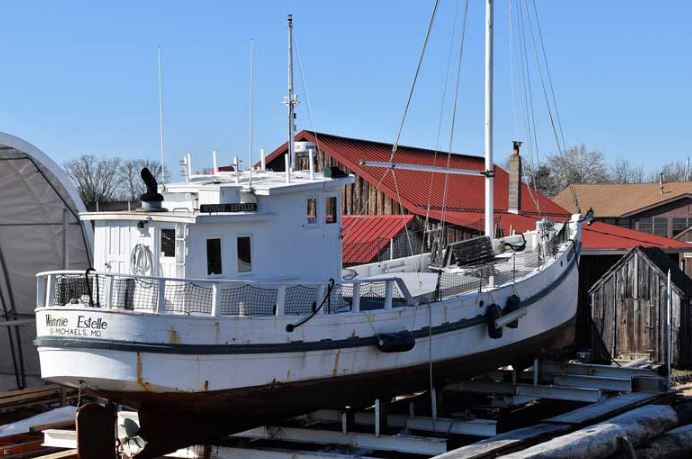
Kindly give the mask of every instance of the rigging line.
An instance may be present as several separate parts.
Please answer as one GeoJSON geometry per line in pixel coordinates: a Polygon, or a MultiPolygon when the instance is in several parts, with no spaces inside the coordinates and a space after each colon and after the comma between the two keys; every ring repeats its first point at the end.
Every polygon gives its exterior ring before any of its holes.
{"type": "Polygon", "coordinates": [[[562,140],[564,149],[566,145],[565,140],[556,100],[550,69],[548,62],[547,54],[545,48],[541,25],[536,5],[535,0],[532,0],[534,10],[536,19],[537,28],[545,63],[547,76],[550,89],[553,101],[553,105],[555,108],[556,117],[562,140]]]}
{"type": "MultiPolygon", "coordinates": [[[[522,75],[524,86],[525,107],[527,119],[527,133],[529,140],[529,146],[532,139],[535,147],[533,153],[536,157],[536,165],[538,165],[539,149],[536,128],[535,117],[535,113],[533,105],[533,98],[531,84],[530,72],[528,62],[528,54],[526,44],[526,38],[524,30],[523,16],[520,8],[516,8],[517,16],[517,20],[519,35],[521,39],[520,54],[522,58],[522,75]]],[[[539,213],[542,217],[542,211],[539,200],[531,192],[531,197],[539,213]]]]}
{"type": "MultiPolygon", "coordinates": [[[[438,123],[433,161],[433,167],[437,166],[437,158],[439,151],[439,147],[443,121],[445,104],[446,99],[452,60],[452,53],[454,46],[454,41],[456,34],[457,24],[457,20],[455,19],[449,43],[447,64],[446,68],[439,116],[438,123]]],[[[433,184],[435,173],[431,171],[430,178],[426,214],[424,222],[424,227],[427,228],[429,221],[429,214],[431,206],[432,192],[433,184]]],[[[459,3],[455,2],[456,7],[455,8],[454,18],[457,18],[459,3]]]]}
{"type": "Polygon", "coordinates": [[[421,48],[417,65],[402,118],[395,141],[392,147],[392,151],[390,157],[390,162],[394,162],[394,156],[398,147],[402,131],[404,126],[415,89],[418,76],[424,59],[425,53],[433,27],[435,19],[439,6],[440,0],[436,0],[433,9],[423,44],[421,48]]]}
{"type": "Polygon", "coordinates": [[[564,143],[561,148],[560,139],[557,129],[555,119],[554,119],[546,86],[541,63],[538,53],[538,48],[536,43],[535,36],[528,6],[526,2],[523,3],[526,10],[527,25],[529,29],[537,64],[539,76],[548,113],[552,128],[559,151],[564,150],[564,143]]]}
{"type": "MultiPolygon", "coordinates": [[[[372,196],[368,195],[365,200],[360,210],[356,215],[363,215],[367,206],[368,206],[371,197],[372,196]]],[[[389,168],[388,167],[385,171],[385,172],[377,183],[374,188],[375,188],[376,192],[379,188],[379,187],[386,177],[389,172],[393,170],[389,168]]],[[[365,182],[366,180],[361,178],[361,180],[365,182]]],[[[400,208],[403,209],[403,207],[400,208]]],[[[401,202],[400,205],[401,207],[401,202]]]]}
{"type": "Polygon", "coordinates": [[[465,5],[462,23],[462,28],[457,68],[454,100],[452,108],[452,116],[449,140],[449,146],[447,158],[447,168],[444,181],[441,219],[442,233],[444,235],[446,208],[448,193],[449,171],[450,166],[454,135],[458,103],[458,99],[460,90],[461,72],[465,39],[469,0],[466,0],[465,5]]]}
{"type": "MultiPolygon", "coordinates": [[[[517,106],[521,105],[521,99],[517,100],[515,84],[517,83],[521,86],[521,81],[515,82],[515,78],[519,79],[516,70],[519,65],[517,65],[517,40],[514,39],[516,33],[518,33],[514,25],[514,14],[513,1],[511,0],[508,3],[509,14],[508,12],[510,47],[509,45],[511,74],[514,77],[510,78],[514,131],[518,133],[520,124],[518,121],[519,117],[517,113],[517,106]]],[[[530,180],[533,185],[533,189],[529,185],[530,196],[537,209],[541,209],[533,193],[537,190],[536,169],[538,166],[533,157],[533,147],[532,149],[529,136],[529,154],[528,158],[531,164],[529,175],[530,180]]],[[[525,121],[524,126],[528,133],[528,127],[525,121]]],[[[523,111],[522,106],[519,111],[523,111]]]]}
{"type": "Polygon", "coordinates": [[[305,81],[301,58],[300,57],[300,50],[297,38],[294,31],[293,43],[293,47],[295,51],[296,58],[298,65],[299,74],[301,82],[301,86],[304,94],[305,94],[306,106],[309,121],[312,132],[315,138],[316,150],[314,159],[317,160],[319,156],[320,147],[319,138],[313,119],[310,100],[305,81]]]}

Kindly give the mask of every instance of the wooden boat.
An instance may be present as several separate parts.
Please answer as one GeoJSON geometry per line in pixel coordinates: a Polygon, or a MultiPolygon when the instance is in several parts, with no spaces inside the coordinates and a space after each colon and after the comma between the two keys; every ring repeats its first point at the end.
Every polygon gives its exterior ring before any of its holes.
{"type": "MultiPolygon", "coordinates": [[[[535,357],[571,345],[576,311],[581,220],[578,215],[565,222],[538,221],[534,231],[498,239],[485,236],[448,245],[441,257],[428,253],[350,268],[345,278],[341,270],[340,189],[354,180],[335,169],[277,172],[258,170],[192,175],[189,159],[184,183],[157,186],[148,172],[142,172],[148,187],[142,210],[83,213],[80,218],[95,223],[94,269],[86,272],[56,271],[38,274],[37,341],[43,379],[88,390],[121,404],[140,409],[141,435],[148,443],[140,457],[154,457],[181,447],[320,408],[369,404],[375,398],[417,391],[509,364],[525,367],[535,357]]],[[[294,157],[293,142],[289,142],[289,158],[294,157]]],[[[492,226],[492,196],[488,208],[492,226]]]]}

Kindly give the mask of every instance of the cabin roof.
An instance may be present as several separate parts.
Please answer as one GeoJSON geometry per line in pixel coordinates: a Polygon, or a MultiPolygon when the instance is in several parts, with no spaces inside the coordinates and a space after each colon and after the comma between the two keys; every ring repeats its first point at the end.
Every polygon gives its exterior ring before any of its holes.
{"type": "Polygon", "coordinates": [[[580,207],[584,210],[591,208],[594,210],[594,215],[600,218],[611,217],[625,217],[686,197],[692,197],[692,182],[666,182],[662,184],[663,192],[659,183],[602,184],[577,184],[571,185],[566,188],[554,198],[555,203],[572,212],[576,212],[574,197],[578,199],[580,207]]]}

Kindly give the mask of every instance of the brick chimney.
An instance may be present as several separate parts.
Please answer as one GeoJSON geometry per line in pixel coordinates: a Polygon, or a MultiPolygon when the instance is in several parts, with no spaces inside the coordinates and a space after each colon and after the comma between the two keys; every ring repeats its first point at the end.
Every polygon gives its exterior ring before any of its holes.
{"type": "Polygon", "coordinates": [[[509,161],[509,179],[508,202],[508,212],[516,214],[520,213],[521,209],[521,197],[522,175],[522,163],[520,153],[520,147],[523,142],[513,141],[513,151],[509,161]]]}

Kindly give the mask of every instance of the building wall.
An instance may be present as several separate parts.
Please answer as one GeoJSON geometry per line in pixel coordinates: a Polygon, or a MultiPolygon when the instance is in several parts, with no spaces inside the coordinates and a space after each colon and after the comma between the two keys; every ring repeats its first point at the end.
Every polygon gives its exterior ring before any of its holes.
{"type": "Polygon", "coordinates": [[[648,210],[626,218],[606,218],[596,217],[597,220],[641,231],[666,237],[673,237],[680,233],[690,225],[692,225],[692,199],[688,198],[683,198],[676,201],[658,206],[648,210]]]}
{"type": "MultiPolygon", "coordinates": [[[[590,292],[591,315],[600,339],[612,357],[626,357],[638,354],[650,355],[655,361],[666,362],[666,340],[667,278],[647,258],[636,251],[615,270],[599,281],[590,292]]],[[[672,325],[673,365],[677,367],[689,367],[692,363],[692,351],[689,345],[689,300],[681,296],[676,289],[672,289],[672,325]]]]}

